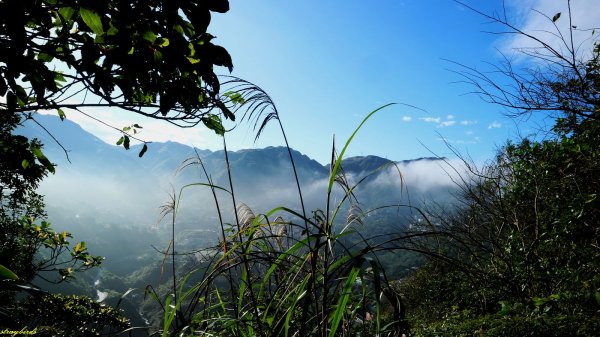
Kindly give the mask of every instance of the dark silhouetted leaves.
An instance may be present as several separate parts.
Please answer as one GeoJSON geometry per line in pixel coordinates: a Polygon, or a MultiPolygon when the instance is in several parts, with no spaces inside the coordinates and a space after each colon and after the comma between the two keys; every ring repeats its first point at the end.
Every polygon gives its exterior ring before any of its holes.
{"type": "Polygon", "coordinates": [[[561,16],[561,12],[560,12],[556,14],[555,14],[552,19],[553,22],[556,22],[561,16]]]}
{"type": "Polygon", "coordinates": [[[3,77],[0,77],[0,96],[2,96],[6,95],[6,92],[8,88],[5,81],[3,77]]]}
{"type": "Polygon", "coordinates": [[[213,36],[207,32],[212,12],[226,13],[230,3],[226,0],[200,0],[157,2],[89,1],[84,3],[45,0],[41,1],[0,1],[0,35],[4,44],[11,47],[0,55],[0,95],[7,99],[0,103],[0,110],[20,112],[48,109],[60,109],[64,98],[73,94],[73,81],[83,80],[89,93],[103,97],[100,104],[131,109],[131,105],[145,108],[144,113],[185,125],[196,124],[216,107],[219,99],[220,84],[213,66],[222,66],[232,71],[233,65],[231,57],[225,48],[212,44],[213,36]],[[55,71],[58,66],[75,72],[67,77],[55,71]],[[44,44],[37,40],[43,37],[44,44]]]}
{"type": "Polygon", "coordinates": [[[235,121],[235,116],[228,107],[224,104],[220,102],[221,103],[217,104],[219,108],[225,117],[226,118],[232,120],[230,121],[235,121]]]}
{"type": "Polygon", "coordinates": [[[225,13],[225,12],[229,11],[229,1],[227,0],[208,0],[207,2],[208,8],[209,10],[221,13],[225,13]]]}
{"type": "Polygon", "coordinates": [[[212,55],[214,64],[227,67],[230,72],[234,71],[233,70],[233,65],[232,60],[230,55],[224,47],[213,45],[210,49],[210,51],[212,55]]]}
{"type": "Polygon", "coordinates": [[[148,148],[147,144],[144,143],[143,146],[138,155],[140,158],[147,152],[148,148]]]}

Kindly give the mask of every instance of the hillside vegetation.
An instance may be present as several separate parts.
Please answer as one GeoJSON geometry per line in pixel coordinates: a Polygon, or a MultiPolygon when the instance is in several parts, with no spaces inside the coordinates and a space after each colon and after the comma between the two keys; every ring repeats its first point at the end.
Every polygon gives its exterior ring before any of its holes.
{"type": "MultiPolygon", "coordinates": [[[[509,84],[505,87],[472,68],[466,68],[464,75],[484,98],[509,108],[515,117],[541,113],[553,118],[553,128],[542,135],[506,143],[498,152],[494,161],[480,170],[471,166],[471,174],[461,182],[460,208],[451,210],[433,209],[426,224],[418,227],[419,232],[431,234],[425,238],[413,241],[414,248],[426,254],[430,258],[418,271],[398,285],[407,300],[409,315],[415,336],[600,336],[600,198],[600,45],[595,44],[589,58],[581,60],[577,49],[569,48],[564,53],[528,35],[541,46],[530,53],[536,63],[525,75],[516,72],[510,63],[504,68],[497,68],[509,84]]],[[[518,34],[526,35],[501,19],[487,16],[518,34]]],[[[555,22],[561,18],[561,12],[547,20],[555,22]]],[[[568,39],[561,42],[568,46],[568,39]]]]}

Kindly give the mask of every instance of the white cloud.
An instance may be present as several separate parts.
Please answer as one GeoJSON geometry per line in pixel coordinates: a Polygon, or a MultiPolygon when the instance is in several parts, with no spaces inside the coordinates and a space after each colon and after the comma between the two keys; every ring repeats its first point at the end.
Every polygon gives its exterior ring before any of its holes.
{"type": "Polygon", "coordinates": [[[439,127],[446,127],[451,126],[457,123],[455,122],[457,121],[451,120],[447,120],[449,121],[446,121],[439,123],[439,127]]]}
{"type": "Polygon", "coordinates": [[[444,119],[443,121],[441,117],[428,117],[418,118],[421,120],[428,123],[436,123],[438,128],[448,127],[459,124],[464,125],[470,125],[475,124],[478,122],[476,121],[468,120],[464,120],[459,122],[456,120],[456,116],[452,114],[449,114],[445,116],[445,121],[444,119]]]}
{"type": "MultiPolygon", "coordinates": [[[[557,29],[567,38],[570,24],[568,14],[567,1],[533,0],[511,0],[509,4],[513,17],[508,16],[509,22],[514,23],[516,18],[518,28],[537,37],[562,53],[567,52],[567,47],[561,40],[556,30],[557,29]],[[555,23],[558,28],[555,28],[553,22],[543,15],[551,17],[560,12],[561,16],[555,23]]],[[[590,29],[597,27],[600,20],[600,7],[597,0],[580,0],[571,2],[571,14],[572,24],[578,27],[573,32],[573,44],[578,51],[580,57],[587,58],[595,41],[598,41],[598,35],[592,36],[590,29]]],[[[525,36],[517,34],[503,41],[500,50],[504,53],[510,53],[515,50],[520,50],[541,47],[538,43],[525,36]]]]}
{"type": "Polygon", "coordinates": [[[428,123],[434,123],[439,124],[441,120],[439,117],[424,117],[419,119],[421,120],[428,123]]]}
{"type": "Polygon", "coordinates": [[[402,119],[402,121],[406,122],[410,122],[412,119],[412,117],[410,116],[403,116],[402,119]]]}
{"type": "Polygon", "coordinates": [[[472,135],[475,133],[472,131],[468,131],[464,133],[467,135],[472,135]]]}
{"type": "Polygon", "coordinates": [[[502,124],[496,121],[492,122],[488,127],[488,129],[497,129],[502,127],[502,124]]]}
{"type": "Polygon", "coordinates": [[[405,163],[399,163],[397,167],[389,167],[378,176],[373,183],[374,186],[380,185],[383,188],[389,188],[390,185],[404,186],[410,191],[416,191],[423,193],[445,187],[456,187],[456,181],[460,181],[459,175],[465,178],[469,175],[463,162],[455,159],[456,160],[438,161],[434,161],[424,160],[405,163]],[[402,172],[402,181],[400,178],[397,168],[402,172]]]}

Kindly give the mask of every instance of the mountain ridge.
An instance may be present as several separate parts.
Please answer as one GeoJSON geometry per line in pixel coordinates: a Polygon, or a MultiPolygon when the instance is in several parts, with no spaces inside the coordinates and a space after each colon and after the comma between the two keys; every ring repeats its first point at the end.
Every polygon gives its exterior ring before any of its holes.
{"type": "MultiPolygon", "coordinates": [[[[219,187],[219,202],[232,203],[226,195],[232,188],[238,203],[243,202],[258,212],[266,212],[274,207],[285,205],[293,209],[300,209],[299,192],[289,156],[291,151],[306,209],[323,209],[329,178],[329,165],[323,165],[298,151],[281,146],[271,146],[260,149],[245,149],[228,152],[229,163],[226,162],[223,150],[214,151],[197,149],[175,142],[156,142],[149,145],[149,149],[142,158],[137,157],[141,145],[135,145],[128,151],[118,146],[105,143],[73,122],[48,115],[40,115],[35,117],[69,152],[68,160],[61,148],[45,130],[34,123],[25,124],[18,132],[29,137],[37,137],[45,144],[44,151],[49,159],[57,164],[56,174],[50,175],[39,185],[49,205],[64,207],[77,213],[114,215],[138,224],[156,223],[157,210],[169,200],[183,199],[182,207],[188,209],[189,219],[193,219],[193,213],[209,216],[213,215],[214,201],[206,182],[210,176],[211,184],[219,187]],[[207,173],[197,165],[197,160],[185,160],[196,155],[200,158],[207,173]]],[[[411,197],[419,195],[428,200],[444,198],[453,181],[441,167],[447,162],[442,158],[421,158],[396,162],[374,155],[349,157],[342,160],[342,169],[350,186],[361,182],[354,191],[365,207],[408,202],[402,189],[411,188],[411,197]]],[[[336,185],[336,193],[343,193],[336,185]]]]}
{"type": "MultiPolygon", "coordinates": [[[[72,156],[79,157],[81,151],[92,153],[99,156],[109,155],[115,159],[123,160],[127,158],[138,160],[138,164],[147,169],[153,167],[153,171],[176,170],[180,163],[172,164],[175,159],[183,160],[196,155],[196,150],[202,160],[215,160],[219,155],[223,157],[223,150],[212,151],[207,149],[200,149],[173,141],[148,143],[149,149],[143,157],[138,159],[138,154],[143,144],[136,144],[131,146],[130,150],[125,150],[120,146],[108,144],[82,128],[76,123],[67,119],[61,121],[59,117],[51,115],[36,114],[35,118],[46,130],[33,123],[25,121],[24,126],[17,129],[17,133],[33,138],[39,138],[44,145],[44,150],[48,152],[54,161],[64,164],[68,163],[72,156]],[[65,149],[69,157],[67,159],[61,146],[65,149]]],[[[229,151],[230,164],[237,162],[243,167],[250,167],[261,164],[267,166],[275,157],[279,162],[290,159],[287,148],[283,146],[269,146],[264,148],[254,149],[244,149],[229,151]]],[[[394,163],[403,164],[425,160],[445,160],[446,158],[427,157],[399,160],[392,160],[373,155],[347,157],[342,160],[342,167],[346,173],[355,173],[372,172],[383,166],[394,163]]],[[[291,147],[291,152],[296,165],[309,167],[314,171],[329,172],[330,163],[324,165],[291,147]]],[[[110,161],[114,159],[105,159],[101,161],[110,161]]]]}

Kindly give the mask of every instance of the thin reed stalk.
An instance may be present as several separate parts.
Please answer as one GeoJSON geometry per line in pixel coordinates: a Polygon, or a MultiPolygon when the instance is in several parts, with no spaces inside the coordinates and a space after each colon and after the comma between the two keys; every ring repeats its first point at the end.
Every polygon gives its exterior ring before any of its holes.
{"type": "MultiPolygon", "coordinates": [[[[238,231],[238,237],[241,245],[244,242],[241,233],[239,218],[236,209],[236,202],[233,184],[230,164],[227,147],[225,136],[223,134],[223,144],[226,167],[228,180],[231,193],[231,197],[233,202],[234,213],[236,226],[238,231]]],[[[242,253],[241,258],[243,262],[243,274],[247,276],[247,279],[242,278],[242,281],[245,282],[249,292],[252,304],[252,310],[256,321],[259,321],[258,307],[252,284],[248,281],[251,280],[251,272],[249,266],[248,258],[246,254],[242,253]]],[[[261,325],[258,325],[259,335],[264,336],[261,325]]],[[[248,242],[246,247],[250,247],[250,242],[248,242]]],[[[243,296],[242,292],[239,296],[243,296]]]]}
{"type": "MultiPolygon", "coordinates": [[[[386,249],[385,245],[371,245],[368,240],[352,228],[351,223],[362,223],[362,212],[353,193],[358,183],[351,187],[341,167],[343,155],[359,130],[373,114],[391,104],[380,107],[367,115],[345,143],[338,157],[333,144],[329,178],[326,193],[325,211],[317,210],[308,216],[293,155],[276,108],[268,95],[247,82],[235,78],[228,84],[239,93],[246,106],[248,119],[255,118],[258,126],[258,116],[270,110],[258,129],[257,138],[269,120],[276,119],[280,126],[292,165],[300,200],[301,210],[297,211],[284,207],[275,208],[265,214],[254,214],[250,208],[237,202],[226,139],[223,135],[223,145],[229,191],[234,210],[234,222],[228,235],[213,182],[197,153],[197,158],[208,183],[188,185],[208,186],[211,190],[218,215],[221,239],[214,256],[198,284],[185,288],[189,274],[178,285],[175,273],[175,225],[177,206],[173,207],[172,226],[173,295],[166,300],[164,334],[171,330],[172,336],[183,331],[205,335],[266,336],[310,336],[329,337],[354,335],[358,326],[364,333],[371,332],[378,335],[382,332],[380,312],[380,299],[385,292],[391,294],[389,282],[377,258],[371,256],[379,250],[386,249]],[[338,216],[343,203],[350,203],[349,214],[340,231],[338,216]],[[366,324],[368,302],[375,303],[376,313],[373,325],[366,324]],[[344,193],[340,202],[333,204],[333,184],[341,184],[344,193]],[[218,281],[226,281],[230,294],[222,294],[218,281]],[[190,299],[194,302],[186,308],[181,307],[190,299]],[[198,306],[202,294],[204,304],[198,306]],[[167,307],[172,302],[175,309],[167,307]]],[[[172,203],[179,204],[181,196],[172,203]]]]}

